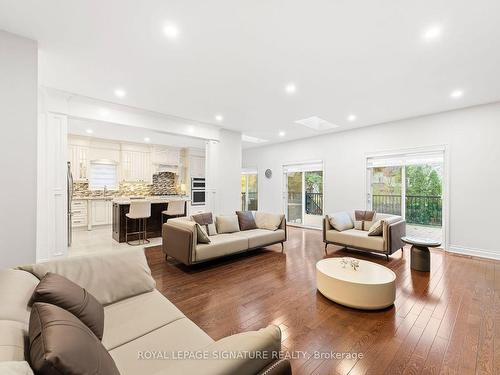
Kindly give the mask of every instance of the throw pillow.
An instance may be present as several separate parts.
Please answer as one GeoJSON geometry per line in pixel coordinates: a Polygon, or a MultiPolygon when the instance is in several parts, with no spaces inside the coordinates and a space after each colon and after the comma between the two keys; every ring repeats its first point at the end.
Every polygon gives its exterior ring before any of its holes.
{"type": "Polygon", "coordinates": [[[30,304],[38,302],[49,303],[60,307],[68,311],[74,315],[79,319],[101,340],[103,335],[104,325],[104,310],[102,305],[88,291],[66,278],[55,273],[48,272],[41,280],[35,289],[31,298],[30,304]]]}
{"type": "Polygon", "coordinates": [[[276,231],[280,226],[283,219],[283,215],[277,214],[268,213],[260,212],[256,212],[255,216],[255,220],[257,228],[261,229],[265,229],[273,231],[276,231]]]}
{"type": "Polygon", "coordinates": [[[206,244],[211,242],[206,231],[206,227],[204,226],[199,225],[201,224],[196,223],[197,235],[197,243],[204,243],[206,244]]]}
{"type": "Polygon", "coordinates": [[[345,212],[337,212],[339,213],[334,213],[330,215],[329,214],[329,219],[330,223],[335,230],[339,231],[343,231],[354,228],[354,224],[349,214],[345,212]]]}
{"type": "Polygon", "coordinates": [[[106,375],[119,375],[119,372],[111,356],[93,332],[73,314],[55,305],[44,303],[35,303],[32,308],[29,323],[29,357],[31,366],[37,375],[83,374],[106,375]]]}
{"type": "Polygon", "coordinates": [[[211,236],[217,235],[217,231],[215,223],[212,223],[207,225],[208,231],[208,235],[211,236]]]}
{"type": "Polygon", "coordinates": [[[377,221],[373,223],[373,224],[368,231],[368,236],[381,236],[383,231],[383,220],[377,220],[377,221]]]}
{"type": "Polygon", "coordinates": [[[217,232],[218,234],[225,233],[230,233],[239,232],[240,230],[238,220],[238,216],[236,215],[225,215],[223,216],[217,216],[216,219],[216,224],[217,232]]]}
{"type": "Polygon", "coordinates": [[[372,224],[375,217],[376,212],[374,211],[359,210],[355,210],[355,220],[357,221],[361,221],[362,223],[362,230],[368,231],[372,224]]]}
{"type": "Polygon", "coordinates": [[[355,220],[354,223],[354,229],[359,230],[363,230],[363,227],[364,221],[359,220],[355,220]]]}
{"type": "Polygon", "coordinates": [[[257,229],[257,226],[253,215],[251,211],[236,211],[236,214],[238,217],[239,226],[241,231],[251,230],[253,229],[257,229]]]}
{"type": "Polygon", "coordinates": [[[193,215],[192,214],[191,219],[200,225],[203,226],[207,227],[208,225],[213,223],[213,217],[211,212],[205,212],[207,213],[202,213],[193,215]]]}

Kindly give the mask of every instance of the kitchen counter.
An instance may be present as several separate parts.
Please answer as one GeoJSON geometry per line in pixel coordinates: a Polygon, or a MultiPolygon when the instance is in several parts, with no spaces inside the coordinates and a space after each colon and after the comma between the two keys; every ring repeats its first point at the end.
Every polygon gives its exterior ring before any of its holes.
{"type": "Polygon", "coordinates": [[[175,201],[179,200],[190,201],[190,198],[187,196],[179,196],[173,195],[171,196],[150,196],[142,198],[136,198],[132,199],[129,197],[117,197],[113,199],[113,203],[121,205],[129,205],[133,201],[148,201],[153,204],[158,203],[167,203],[170,201],[175,201]]]}
{"type": "Polygon", "coordinates": [[[91,197],[75,196],[71,199],[74,201],[75,200],[103,200],[110,201],[114,199],[116,197],[109,196],[103,197],[97,196],[91,197]]]}
{"type": "MultiPolygon", "coordinates": [[[[129,211],[131,202],[138,201],[147,201],[151,202],[151,216],[147,220],[147,234],[148,238],[161,237],[162,233],[162,227],[163,221],[162,212],[168,209],[168,202],[181,200],[184,201],[184,216],[187,215],[187,202],[190,200],[185,197],[181,196],[166,196],[162,197],[146,197],[143,199],[132,199],[125,197],[118,197],[113,200],[112,227],[112,235],[115,240],[119,242],[126,242],[125,235],[126,228],[128,227],[128,232],[135,232],[139,230],[138,225],[139,221],[127,219],[126,215],[129,211]]],[[[133,241],[138,239],[138,235],[130,235],[128,238],[129,241],[133,241]]]]}

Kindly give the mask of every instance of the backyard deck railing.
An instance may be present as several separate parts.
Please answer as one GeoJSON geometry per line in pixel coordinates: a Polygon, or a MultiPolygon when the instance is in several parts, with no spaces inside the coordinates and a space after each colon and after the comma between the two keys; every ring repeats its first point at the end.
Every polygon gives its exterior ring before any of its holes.
{"type": "MultiPolygon", "coordinates": [[[[407,195],[405,200],[406,208],[406,222],[412,224],[416,224],[434,226],[442,226],[442,196],[425,196],[407,195]]],[[[373,195],[372,208],[377,212],[397,215],[401,215],[401,195],[373,195]]]]}

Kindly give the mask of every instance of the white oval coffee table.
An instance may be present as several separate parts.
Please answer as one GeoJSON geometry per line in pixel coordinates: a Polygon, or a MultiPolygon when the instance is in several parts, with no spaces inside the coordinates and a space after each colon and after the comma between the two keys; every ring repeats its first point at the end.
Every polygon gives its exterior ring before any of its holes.
{"type": "Polygon", "coordinates": [[[329,258],[318,261],[316,265],[316,269],[317,289],[327,298],[337,303],[350,307],[359,309],[372,310],[381,309],[393,305],[395,298],[395,286],[396,274],[391,270],[381,265],[372,262],[361,260],[357,260],[360,266],[355,271],[349,263],[344,267],[341,263],[342,258],[329,258]]]}

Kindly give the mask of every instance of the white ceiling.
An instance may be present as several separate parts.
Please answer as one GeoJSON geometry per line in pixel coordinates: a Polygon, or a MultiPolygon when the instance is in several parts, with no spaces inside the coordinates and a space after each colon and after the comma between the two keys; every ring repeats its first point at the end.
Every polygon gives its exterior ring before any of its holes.
{"type": "Polygon", "coordinates": [[[221,126],[275,142],[315,135],[319,133],[293,122],[315,115],[338,126],[337,131],[500,100],[500,21],[500,0],[424,0],[416,1],[386,0],[373,1],[351,0],[286,1],[266,0],[179,0],[175,1],[157,0],[142,1],[132,0],[0,0],[0,29],[39,40],[41,84],[74,93],[210,123],[216,123],[214,116],[219,113],[225,116],[221,126]],[[422,41],[422,33],[434,24],[442,27],[442,36],[431,42],[422,41]],[[176,24],[180,32],[176,41],[168,40],[162,31],[167,21],[176,24]],[[288,82],[296,83],[297,92],[288,96],[283,89],[288,82]],[[450,92],[458,88],[465,90],[461,99],[450,99],[450,92]],[[128,95],[121,100],[114,96],[114,88],[124,88],[128,95]],[[357,115],[356,122],[347,122],[346,117],[352,113],[357,115]],[[279,138],[279,130],[287,134],[279,138]]]}

